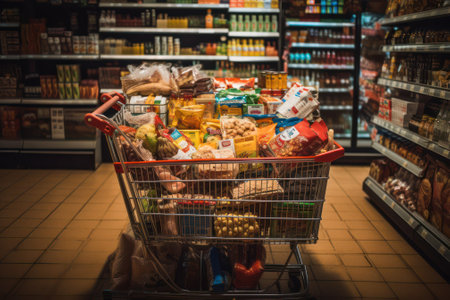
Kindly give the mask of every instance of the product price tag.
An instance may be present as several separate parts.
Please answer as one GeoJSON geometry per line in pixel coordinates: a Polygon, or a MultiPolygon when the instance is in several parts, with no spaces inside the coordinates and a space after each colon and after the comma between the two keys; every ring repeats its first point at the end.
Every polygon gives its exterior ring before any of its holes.
{"type": "Polygon", "coordinates": [[[395,202],[392,201],[390,205],[390,206],[393,210],[395,206],[395,202]]]}
{"type": "Polygon", "coordinates": [[[420,138],[418,136],[414,135],[412,135],[412,140],[415,142],[419,142],[420,140],[420,138]]]}
{"type": "Polygon", "coordinates": [[[426,238],[426,237],[428,234],[428,232],[424,229],[423,228],[420,234],[422,237],[422,238],[426,238]]]}
{"type": "Polygon", "coordinates": [[[444,91],[440,91],[440,97],[443,97],[444,99],[446,92],[444,91]]]}
{"type": "Polygon", "coordinates": [[[434,142],[433,144],[432,142],[429,146],[430,151],[431,150],[434,150],[435,146],[434,142]]]}
{"type": "Polygon", "coordinates": [[[415,14],[411,16],[411,19],[416,19],[417,18],[417,14],[416,16],[415,14]]]}
{"type": "Polygon", "coordinates": [[[444,150],[443,152],[443,156],[448,157],[449,155],[449,150],[444,150]]]}
{"type": "Polygon", "coordinates": [[[424,93],[425,89],[424,87],[420,87],[419,91],[420,93],[424,93]]]}
{"type": "Polygon", "coordinates": [[[405,169],[408,165],[408,162],[406,161],[404,161],[402,165],[405,169]]]}
{"type": "Polygon", "coordinates": [[[438,248],[438,252],[442,255],[444,255],[444,254],[447,250],[447,249],[444,245],[440,245],[439,250],[438,248]]]}
{"type": "Polygon", "coordinates": [[[411,216],[408,221],[408,223],[411,227],[414,222],[414,220],[411,216]]]}

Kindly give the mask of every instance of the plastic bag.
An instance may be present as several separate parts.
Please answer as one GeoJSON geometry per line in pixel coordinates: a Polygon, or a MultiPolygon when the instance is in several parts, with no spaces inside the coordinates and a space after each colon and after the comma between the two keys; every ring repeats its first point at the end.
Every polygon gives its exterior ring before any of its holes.
{"type": "Polygon", "coordinates": [[[178,108],[175,112],[176,121],[176,126],[180,129],[200,129],[200,125],[202,121],[205,109],[205,105],[201,104],[199,105],[194,105],[182,107],[178,108]]]}
{"type": "Polygon", "coordinates": [[[154,112],[150,112],[142,114],[134,115],[128,109],[124,109],[124,117],[126,122],[130,124],[140,126],[148,123],[153,124],[155,123],[156,113],[154,112]]]}
{"type": "Polygon", "coordinates": [[[152,64],[144,63],[137,67],[130,65],[128,67],[130,73],[121,78],[123,92],[129,96],[136,95],[140,95],[147,96],[152,93],[162,95],[168,95],[173,91],[177,92],[177,86],[167,65],[159,64],[152,64]]]}

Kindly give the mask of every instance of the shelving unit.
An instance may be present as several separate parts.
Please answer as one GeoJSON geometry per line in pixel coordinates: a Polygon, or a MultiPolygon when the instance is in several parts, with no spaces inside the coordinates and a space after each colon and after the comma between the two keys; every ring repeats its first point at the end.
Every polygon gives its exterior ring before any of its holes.
{"type": "Polygon", "coordinates": [[[333,28],[346,27],[353,27],[355,23],[345,22],[320,22],[300,21],[287,21],[286,24],[287,27],[325,27],[330,28],[335,27],[333,28]]]}
{"type": "Polygon", "coordinates": [[[16,28],[20,26],[20,24],[19,23],[15,23],[11,22],[12,23],[0,23],[0,28],[16,28]]]}
{"type": "Polygon", "coordinates": [[[20,55],[19,58],[23,60],[27,59],[42,60],[97,60],[99,56],[97,55],[74,55],[76,54],[68,55],[54,55],[34,54],[28,54],[24,55],[20,55]]]}
{"type": "Polygon", "coordinates": [[[319,93],[348,93],[351,88],[351,87],[347,88],[319,88],[319,93]]]}
{"type": "Polygon", "coordinates": [[[279,61],[279,57],[277,56],[228,56],[228,60],[231,62],[277,62],[279,61]]]}
{"type": "Polygon", "coordinates": [[[231,13],[274,13],[280,13],[280,9],[276,8],[254,8],[236,7],[229,7],[228,12],[231,13]]]}
{"type": "Polygon", "coordinates": [[[280,36],[279,32],[251,32],[231,31],[227,33],[229,37],[235,37],[250,38],[248,37],[255,38],[276,38],[280,37],[280,36]]]}
{"type": "Polygon", "coordinates": [[[372,147],[379,152],[399,165],[418,177],[423,177],[424,170],[423,168],[418,166],[406,159],[396,153],[376,142],[373,142],[372,147]]]}
{"type": "Polygon", "coordinates": [[[354,49],[354,45],[352,44],[336,44],[316,43],[291,43],[291,47],[309,48],[313,48],[317,49],[324,48],[345,49],[354,49]]]}
{"type": "Polygon", "coordinates": [[[424,95],[435,97],[447,100],[450,100],[450,90],[440,88],[426,85],[410,83],[383,78],[378,79],[378,84],[405,90],[412,92],[418,93],[424,95]]]}
{"type": "Polygon", "coordinates": [[[298,69],[321,69],[340,70],[353,70],[354,68],[354,66],[348,65],[337,65],[317,64],[307,64],[295,63],[291,63],[287,65],[289,68],[298,69]]]}
{"type": "Polygon", "coordinates": [[[100,55],[100,60],[138,60],[142,61],[146,60],[151,61],[165,61],[169,60],[173,61],[186,60],[195,60],[210,61],[223,60],[227,60],[228,58],[227,56],[215,55],[113,55],[104,54],[100,55]]]}
{"type": "Polygon", "coordinates": [[[31,105],[57,105],[62,106],[60,105],[80,106],[94,106],[98,104],[98,100],[96,99],[42,99],[22,99],[20,104],[31,105]]]}
{"type": "Polygon", "coordinates": [[[387,18],[381,21],[381,25],[394,25],[404,23],[410,23],[427,20],[442,18],[450,15],[450,6],[447,7],[439,8],[417,13],[409,14],[391,18],[387,18]]]}
{"type": "Polygon", "coordinates": [[[176,9],[228,9],[230,5],[226,4],[192,4],[170,3],[108,3],[100,2],[98,6],[101,8],[128,8],[130,9],[149,8],[176,9]]]}
{"type": "Polygon", "coordinates": [[[183,35],[194,34],[228,34],[228,29],[224,28],[214,28],[210,29],[204,28],[159,28],[137,27],[100,27],[98,32],[111,33],[131,33],[129,34],[138,33],[167,33],[183,35]]]}
{"type": "Polygon", "coordinates": [[[450,241],[445,235],[440,232],[418,214],[409,210],[397,202],[384,190],[382,186],[371,177],[367,177],[363,184],[363,189],[370,197],[371,201],[383,211],[392,222],[396,224],[401,231],[407,236],[410,241],[424,253],[432,264],[448,277],[450,276],[450,270],[448,267],[450,263],[450,241]]]}
{"type": "Polygon", "coordinates": [[[407,129],[401,127],[385,120],[383,120],[377,117],[373,117],[372,123],[378,126],[388,130],[398,135],[415,143],[424,148],[434,152],[445,158],[450,159],[450,153],[449,149],[444,148],[434,142],[411,131],[407,129]]]}
{"type": "Polygon", "coordinates": [[[351,105],[321,105],[320,108],[322,110],[352,110],[353,108],[353,106],[351,105]]]}
{"type": "Polygon", "coordinates": [[[448,43],[438,43],[437,44],[433,44],[411,45],[387,45],[383,46],[382,50],[385,52],[415,52],[436,53],[449,53],[450,51],[450,44],[448,43]]]}

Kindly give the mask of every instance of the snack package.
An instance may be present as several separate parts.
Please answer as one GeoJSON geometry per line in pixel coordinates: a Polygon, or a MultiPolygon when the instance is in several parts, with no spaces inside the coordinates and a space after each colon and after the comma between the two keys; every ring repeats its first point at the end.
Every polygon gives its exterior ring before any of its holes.
{"type": "Polygon", "coordinates": [[[250,120],[255,124],[257,128],[263,127],[274,124],[274,121],[273,121],[276,116],[277,115],[244,115],[244,117],[250,120]]]}
{"type": "Polygon", "coordinates": [[[201,142],[200,134],[200,130],[180,130],[180,132],[189,138],[195,148],[198,148],[201,142]]]}
{"type": "Polygon", "coordinates": [[[328,130],[324,121],[323,120],[317,121],[310,125],[308,121],[304,120],[283,131],[270,141],[268,145],[273,155],[282,157],[291,156],[306,156],[311,155],[322,148],[328,142],[328,130]]]}
{"type": "Polygon", "coordinates": [[[280,99],[268,96],[261,96],[258,103],[262,104],[264,107],[264,113],[267,114],[276,114],[277,110],[283,103],[280,99]]]}
{"type": "Polygon", "coordinates": [[[225,78],[214,78],[214,88],[216,91],[221,90],[227,89],[227,84],[225,78]]]}
{"type": "Polygon", "coordinates": [[[298,118],[294,117],[296,118],[282,119],[284,118],[275,118],[274,117],[273,122],[277,124],[276,129],[276,134],[278,134],[288,128],[293,126],[302,121],[302,119],[298,118]]]}
{"type": "Polygon", "coordinates": [[[221,129],[220,120],[216,119],[203,119],[201,124],[200,127],[200,135],[201,141],[205,143],[212,142],[217,144],[221,139],[221,129]]]}
{"type": "Polygon", "coordinates": [[[266,126],[257,128],[257,136],[258,144],[260,145],[269,143],[271,139],[275,137],[275,133],[277,124],[273,123],[273,124],[266,126]]]}
{"type": "Polygon", "coordinates": [[[148,96],[149,94],[168,95],[172,92],[178,90],[177,86],[167,65],[144,63],[137,67],[131,65],[127,66],[130,72],[128,75],[121,77],[122,89],[126,95],[130,96],[137,95],[148,96]]]}
{"type": "Polygon", "coordinates": [[[235,117],[229,116],[225,116],[220,118],[222,133],[222,138],[227,139],[233,138],[233,139],[245,137],[250,136],[256,136],[256,126],[251,120],[247,118],[239,119],[235,117]]]}
{"type": "Polygon", "coordinates": [[[194,99],[196,103],[197,104],[201,104],[205,105],[205,109],[204,116],[202,117],[206,118],[211,119],[215,117],[215,98],[214,94],[205,94],[200,96],[199,96],[194,99]]]}
{"type": "Polygon", "coordinates": [[[283,98],[284,103],[277,108],[277,114],[285,118],[291,118],[296,117],[301,118],[305,118],[309,115],[319,107],[319,103],[316,98],[313,94],[314,88],[309,88],[303,87],[295,83],[294,85],[286,94],[283,98]]]}
{"type": "Polygon", "coordinates": [[[243,114],[243,105],[247,103],[244,96],[228,96],[224,98],[216,98],[216,102],[217,108],[218,111],[220,116],[242,116],[243,114]]]}
{"type": "Polygon", "coordinates": [[[449,200],[442,198],[442,193],[445,187],[449,180],[449,172],[446,166],[442,163],[438,161],[438,167],[435,173],[433,181],[433,188],[431,204],[431,213],[430,220],[433,225],[441,231],[442,231],[443,222],[444,214],[444,203],[449,200]]]}
{"type": "Polygon", "coordinates": [[[249,212],[243,213],[237,210],[232,212],[227,213],[226,211],[216,212],[216,216],[214,221],[214,225],[215,233],[217,237],[260,237],[260,228],[257,216],[249,212]]]}
{"type": "MultiPolygon", "coordinates": [[[[176,129],[173,129],[173,130],[168,137],[165,133],[163,136],[167,137],[186,155],[190,158],[192,157],[192,156],[196,151],[195,147],[194,147],[192,142],[189,140],[187,136],[186,136],[176,129]]],[[[181,159],[185,159],[183,158],[178,158],[181,159]]]]}
{"type": "Polygon", "coordinates": [[[205,109],[205,105],[192,105],[190,106],[179,107],[175,112],[175,121],[171,124],[180,129],[200,129],[200,125],[202,120],[205,109]]]}
{"type": "Polygon", "coordinates": [[[243,114],[246,115],[264,115],[264,106],[261,104],[244,104],[243,107],[243,114]]]}
{"type": "Polygon", "coordinates": [[[226,83],[228,88],[245,89],[253,89],[254,87],[255,82],[255,78],[244,79],[236,78],[225,78],[226,83]]]}
{"type": "MultiPolygon", "coordinates": [[[[240,138],[235,138],[234,141],[234,145],[236,157],[241,158],[253,158],[258,157],[258,148],[257,139],[255,135],[252,135],[240,138]]],[[[247,166],[246,164],[242,164],[241,167],[247,166]]]]}
{"type": "Polygon", "coordinates": [[[168,116],[168,124],[173,127],[177,124],[176,116],[176,112],[180,107],[195,105],[196,103],[194,99],[190,97],[185,98],[181,97],[173,97],[175,98],[171,98],[168,104],[169,113],[168,116]]]}

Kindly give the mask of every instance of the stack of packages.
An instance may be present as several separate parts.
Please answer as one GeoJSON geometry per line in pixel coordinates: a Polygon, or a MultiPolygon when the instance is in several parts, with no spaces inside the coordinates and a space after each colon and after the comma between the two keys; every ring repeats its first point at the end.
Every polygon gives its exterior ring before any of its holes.
{"type": "MultiPolygon", "coordinates": [[[[329,130],[320,116],[317,90],[294,83],[283,97],[277,98],[267,95],[254,86],[254,79],[227,79],[223,89],[212,91],[211,79],[202,74],[198,66],[186,68],[170,68],[164,65],[144,65],[130,69],[130,74],[122,78],[123,90],[132,103],[136,96],[143,99],[144,110],[136,111],[131,104],[126,107],[123,115],[126,125],[119,126],[119,141],[126,161],[183,160],[183,164],[175,163],[162,164],[128,165],[134,185],[142,192],[142,207],[150,236],[170,236],[177,239],[211,237],[218,239],[259,239],[268,237],[287,238],[311,238],[311,221],[299,219],[312,217],[321,209],[317,203],[284,203],[283,199],[312,199],[316,193],[308,194],[302,190],[302,184],[278,178],[309,175],[291,174],[298,171],[293,165],[268,164],[256,159],[246,161],[245,158],[311,156],[321,154],[334,149],[333,130],[329,130]],[[292,216],[292,221],[284,222],[268,219],[271,215],[292,216]],[[154,100],[163,98],[168,100],[164,106],[154,100]]],[[[230,258],[233,267],[229,272],[236,275],[232,280],[235,288],[255,288],[263,271],[263,259],[242,261],[230,258]]],[[[188,288],[192,286],[179,278],[181,287],[188,288]]],[[[190,253],[187,249],[178,261],[190,253]]],[[[215,80],[215,86],[220,85],[219,80],[215,80]]],[[[313,184],[309,184],[308,189],[313,190],[313,184]]],[[[210,286],[206,289],[214,289],[218,287],[210,286]]],[[[187,274],[182,269],[179,274],[187,274]]]]}

